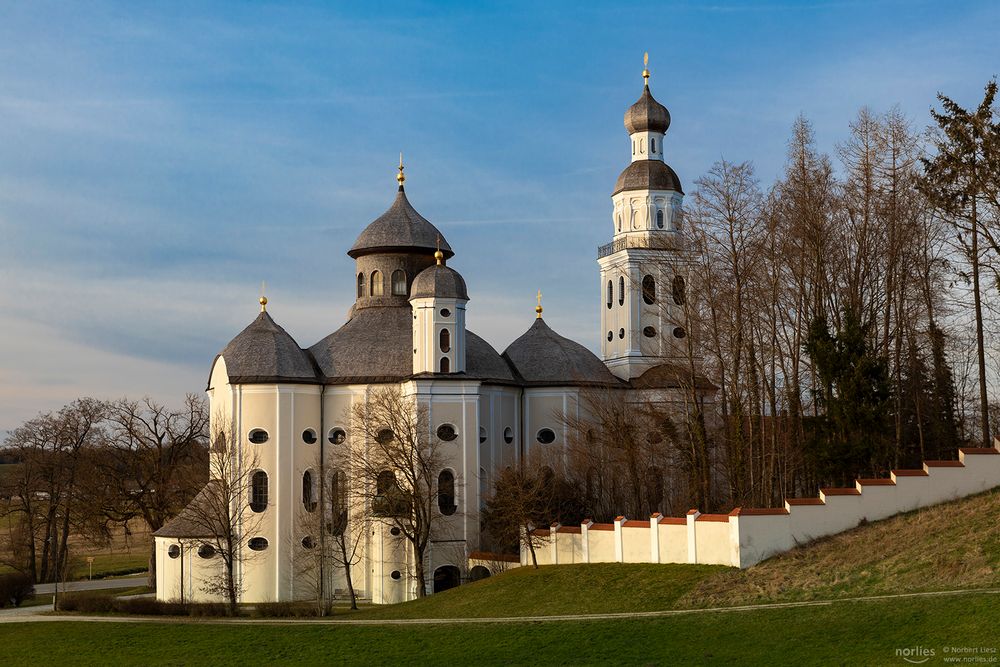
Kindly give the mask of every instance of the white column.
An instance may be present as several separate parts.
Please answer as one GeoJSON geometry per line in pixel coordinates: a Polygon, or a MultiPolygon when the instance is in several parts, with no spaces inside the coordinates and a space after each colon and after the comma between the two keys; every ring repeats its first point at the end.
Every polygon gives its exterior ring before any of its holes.
{"type": "Polygon", "coordinates": [[[691,509],[687,514],[686,518],[687,522],[687,543],[688,563],[695,564],[698,562],[697,558],[696,535],[696,520],[702,514],[696,509],[691,509]]]}
{"type": "Polygon", "coordinates": [[[661,514],[657,512],[651,515],[649,523],[650,525],[650,563],[659,563],[659,555],[660,551],[659,546],[659,531],[658,526],[662,518],[661,514]]]}
{"type": "Polygon", "coordinates": [[[590,563],[589,536],[589,530],[591,525],[593,525],[593,521],[588,518],[581,524],[581,534],[582,556],[584,563],[590,563]]]}
{"type": "Polygon", "coordinates": [[[560,524],[557,522],[550,525],[550,538],[551,560],[552,564],[558,564],[558,558],[557,537],[560,524]]]}
{"type": "Polygon", "coordinates": [[[615,558],[618,563],[623,562],[623,525],[626,520],[625,516],[617,516],[614,521],[615,558]]]}

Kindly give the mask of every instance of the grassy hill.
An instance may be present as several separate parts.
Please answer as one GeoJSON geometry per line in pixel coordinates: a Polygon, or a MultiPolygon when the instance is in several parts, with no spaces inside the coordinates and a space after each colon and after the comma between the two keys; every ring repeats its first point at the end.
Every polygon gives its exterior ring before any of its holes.
{"type": "Polygon", "coordinates": [[[803,546],[745,570],[716,566],[622,564],[564,565],[516,569],[488,579],[409,603],[368,609],[353,617],[374,619],[520,616],[647,611],[855,597],[908,592],[1000,587],[1000,488],[983,494],[864,525],[853,530],[803,546]]]}

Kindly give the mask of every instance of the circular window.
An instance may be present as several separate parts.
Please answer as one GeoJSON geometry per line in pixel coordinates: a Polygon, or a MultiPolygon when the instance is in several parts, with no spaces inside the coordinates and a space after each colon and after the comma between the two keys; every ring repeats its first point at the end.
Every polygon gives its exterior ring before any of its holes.
{"type": "Polygon", "coordinates": [[[654,327],[650,326],[646,326],[643,330],[643,334],[645,337],[652,338],[656,336],[656,331],[654,327]]]}
{"type": "Polygon", "coordinates": [[[315,548],[316,544],[315,539],[311,536],[305,536],[301,541],[302,546],[306,549],[311,549],[315,548]]]}
{"type": "Polygon", "coordinates": [[[307,444],[316,444],[318,437],[317,439],[316,431],[312,429],[306,429],[302,434],[303,441],[307,444]]]}
{"type": "Polygon", "coordinates": [[[376,441],[381,444],[386,444],[390,442],[394,439],[394,432],[390,429],[382,429],[377,433],[376,437],[376,441]]]}
{"type": "Polygon", "coordinates": [[[390,530],[390,534],[393,536],[398,536],[402,533],[401,532],[400,528],[396,527],[392,527],[390,530]]]}
{"type": "Polygon", "coordinates": [[[457,431],[453,425],[445,423],[440,425],[437,429],[436,433],[438,438],[444,441],[454,441],[457,437],[457,431]]]}
{"type": "Polygon", "coordinates": [[[391,572],[390,576],[393,580],[397,580],[397,581],[401,579],[401,573],[399,570],[395,570],[391,572]]]}
{"type": "Polygon", "coordinates": [[[344,443],[346,439],[346,433],[344,429],[340,428],[334,428],[329,431],[328,436],[328,441],[333,444],[339,445],[344,443]]]}
{"type": "Polygon", "coordinates": [[[486,443],[487,438],[487,432],[485,427],[479,427],[479,440],[480,444],[486,443]]]}
{"type": "Polygon", "coordinates": [[[510,444],[514,441],[514,436],[511,427],[506,427],[503,434],[503,438],[506,444],[510,444]]]}
{"type": "Polygon", "coordinates": [[[451,311],[447,308],[442,308],[440,311],[440,315],[445,318],[446,318],[450,317],[451,313],[451,311]]]}
{"type": "Polygon", "coordinates": [[[172,559],[177,559],[180,555],[180,548],[178,544],[170,545],[167,552],[169,557],[172,559]]]}
{"type": "Polygon", "coordinates": [[[267,442],[269,438],[267,431],[260,429],[254,429],[249,432],[248,438],[251,443],[256,444],[262,444],[267,442]]]}
{"type": "Polygon", "coordinates": [[[623,339],[625,335],[625,331],[622,327],[619,331],[619,335],[618,333],[620,339],[623,339]]]}
{"type": "Polygon", "coordinates": [[[539,430],[536,436],[537,441],[542,444],[549,444],[555,441],[556,436],[553,430],[548,428],[544,428],[539,430]]]}
{"type": "Polygon", "coordinates": [[[613,338],[614,336],[612,331],[609,331],[607,335],[607,339],[609,342],[613,341],[613,338]]]}
{"type": "Polygon", "coordinates": [[[263,537],[253,537],[248,542],[248,546],[251,550],[256,551],[262,551],[268,548],[268,540],[263,537]]]}
{"type": "Polygon", "coordinates": [[[213,558],[216,552],[215,548],[211,545],[207,544],[202,544],[199,548],[197,552],[200,558],[206,559],[213,558]]]}
{"type": "Polygon", "coordinates": [[[682,327],[675,327],[672,332],[674,337],[679,339],[683,339],[686,335],[686,330],[682,327]]]}

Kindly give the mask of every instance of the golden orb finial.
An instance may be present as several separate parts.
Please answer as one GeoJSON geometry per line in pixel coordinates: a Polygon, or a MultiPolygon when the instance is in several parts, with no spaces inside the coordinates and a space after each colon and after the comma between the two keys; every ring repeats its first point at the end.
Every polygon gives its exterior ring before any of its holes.
{"type": "Polygon", "coordinates": [[[434,255],[437,265],[443,265],[444,255],[440,248],[441,242],[441,238],[439,234],[437,237],[437,249],[434,255]]]}
{"type": "Polygon", "coordinates": [[[541,319],[543,310],[541,303],[542,299],[542,292],[539,290],[537,293],[537,304],[535,308],[536,315],[536,319],[541,319]]]}
{"type": "Polygon", "coordinates": [[[268,302],[268,300],[266,296],[262,296],[259,298],[259,302],[261,307],[261,312],[266,312],[266,306],[268,302]]]}
{"type": "Polygon", "coordinates": [[[396,179],[400,186],[403,186],[405,180],[403,160],[402,152],[400,152],[398,172],[396,179]]]}
{"type": "Polygon", "coordinates": [[[644,79],[644,83],[648,85],[648,80],[650,76],[650,73],[648,69],[648,61],[649,59],[648,52],[644,52],[644,69],[642,75],[644,79]]]}

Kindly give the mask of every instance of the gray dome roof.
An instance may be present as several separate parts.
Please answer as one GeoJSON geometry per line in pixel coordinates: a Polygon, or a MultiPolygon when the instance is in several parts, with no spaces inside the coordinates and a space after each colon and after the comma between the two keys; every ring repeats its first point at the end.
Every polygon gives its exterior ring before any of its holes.
{"type": "Polygon", "coordinates": [[[378,251],[409,251],[416,249],[433,252],[440,241],[440,248],[447,259],[455,254],[437,228],[417,212],[409,202],[405,194],[404,188],[400,186],[395,200],[388,210],[366,227],[359,236],[347,254],[353,258],[378,251]]]}
{"type": "Polygon", "coordinates": [[[429,297],[441,297],[446,298],[469,299],[465,281],[457,271],[443,264],[430,266],[419,273],[412,283],[410,299],[429,297]]]}
{"type": "Polygon", "coordinates": [[[505,350],[503,356],[519,374],[526,385],[616,385],[621,383],[592,352],[582,345],[557,334],[540,318],[536,318],[534,324],[505,350]]]}
{"type": "Polygon", "coordinates": [[[613,194],[628,190],[671,190],[683,194],[683,192],[679,178],[672,168],[661,160],[653,159],[651,160],[638,160],[633,162],[621,172],[617,180],[613,194]]]}
{"type": "Polygon", "coordinates": [[[653,98],[647,83],[639,100],[628,109],[624,116],[624,124],[629,134],[647,131],[666,133],[670,123],[670,115],[667,109],[653,98]]]}
{"type": "Polygon", "coordinates": [[[318,383],[315,367],[307,352],[301,349],[290,335],[274,321],[267,312],[261,312],[257,318],[230,342],[219,355],[224,359],[230,383],[237,384],[284,382],[298,383],[318,383]]]}
{"type": "MultiPolygon", "coordinates": [[[[315,359],[321,373],[329,384],[344,384],[354,382],[396,381],[413,376],[412,311],[408,306],[356,309],[352,318],[339,329],[314,345],[309,350],[315,359]]],[[[485,341],[467,329],[466,334],[466,373],[456,374],[456,378],[470,378],[507,383],[514,383],[513,373],[501,356],[485,341]]]]}

